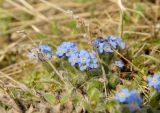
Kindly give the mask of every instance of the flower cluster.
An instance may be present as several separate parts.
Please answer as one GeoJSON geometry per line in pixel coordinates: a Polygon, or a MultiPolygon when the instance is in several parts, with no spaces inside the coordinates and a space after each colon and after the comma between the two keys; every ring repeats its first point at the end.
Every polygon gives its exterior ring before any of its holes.
{"type": "Polygon", "coordinates": [[[28,55],[30,59],[35,59],[37,62],[38,60],[40,56],[40,55],[44,57],[43,58],[47,59],[51,59],[52,57],[52,51],[51,47],[50,47],[47,45],[39,45],[35,47],[30,50],[29,55],[28,55]]]}
{"type": "Polygon", "coordinates": [[[141,97],[140,96],[137,92],[136,90],[130,91],[127,89],[122,89],[122,91],[117,93],[115,96],[115,99],[121,103],[125,104],[129,104],[130,106],[130,110],[132,111],[138,109],[139,109],[143,102],[141,97]]]}
{"type": "Polygon", "coordinates": [[[123,49],[125,48],[125,44],[122,40],[121,38],[112,36],[108,36],[108,37],[101,38],[97,38],[93,43],[93,48],[99,53],[112,53],[113,52],[113,48],[116,49],[120,48],[123,49]]]}
{"type": "Polygon", "coordinates": [[[94,53],[88,51],[84,49],[79,50],[76,45],[75,43],[69,42],[63,42],[62,44],[57,47],[56,55],[59,57],[68,57],[68,59],[69,63],[73,66],[80,67],[78,68],[82,71],[94,68],[97,68],[97,60],[94,54],[94,53]]]}
{"type": "Polygon", "coordinates": [[[72,42],[64,42],[59,46],[57,48],[56,54],[58,57],[62,57],[65,56],[70,57],[71,54],[77,50],[76,44],[72,42]]]}
{"type": "Polygon", "coordinates": [[[148,82],[148,84],[150,87],[154,87],[160,94],[160,74],[154,74],[153,77],[149,77],[147,78],[148,82]]]}

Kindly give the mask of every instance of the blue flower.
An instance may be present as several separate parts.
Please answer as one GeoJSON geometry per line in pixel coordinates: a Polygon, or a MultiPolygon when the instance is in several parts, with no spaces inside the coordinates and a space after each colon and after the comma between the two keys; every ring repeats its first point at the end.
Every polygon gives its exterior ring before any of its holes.
{"type": "Polygon", "coordinates": [[[123,42],[121,38],[113,36],[109,36],[104,39],[115,49],[117,49],[119,47],[122,49],[126,48],[125,47],[125,42],[123,42]]]}
{"type": "Polygon", "coordinates": [[[47,45],[39,45],[38,47],[43,55],[46,56],[47,56],[48,59],[51,59],[52,57],[52,51],[51,47],[50,47],[47,45]]]}
{"type": "Polygon", "coordinates": [[[115,65],[121,68],[125,67],[124,66],[123,62],[121,61],[115,61],[115,65]]]}
{"type": "Polygon", "coordinates": [[[148,85],[151,87],[153,87],[158,90],[159,93],[160,91],[160,74],[154,74],[153,77],[149,77],[147,78],[148,82],[148,85]]]}
{"type": "Polygon", "coordinates": [[[80,70],[83,71],[93,68],[97,68],[98,66],[97,60],[94,54],[84,49],[78,50],[78,48],[77,48],[75,43],[69,42],[63,42],[62,44],[57,47],[56,55],[59,57],[68,57],[68,62],[73,66],[79,67],[80,70]]]}
{"type": "Polygon", "coordinates": [[[41,52],[44,53],[52,52],[51,47],[50,47],[47,45],[39,45],[38,48],[41,49],[41,52]]]}
{"type": "Polygon", "coordinates": [[[105,43],[100,43],[98,47],[97,45],[97,52],[102,53],[104,52],[104,47],[105,43]]]}
{"type": "Polygon", "coordinates": [[[118,37],[116,41],[118,46],[122,49],[126,48],[125,47],[125,42],[123,42],[121,38],[118,37]]]}
{"type": "Polygon", "coordinates": [[[88,62],[87,64],[79,64],[79,67],[81,71],[87,70],[89,66],[88,62]]]}
{"type": "Polygon", "coordinates": [[[36,48],[32,48],[28,54],[29,59],[35,59],[36,61],[37,63],[38,61],[38,54],[36,50],[36,48]]]}
{"type": "Polygon", "coordinates": [[[99,47],[99,44],[104,42],[104,39],[102,38],[98,38],[100,37],[96,38],[97,39],[93,42],[93,46],[95,49],[98,48],[99,47]],[[98,46],[98,47],[97,47],[97,46],[98,46]]]}
{"type": "Polygon", "coordinates": [[[82,49],[77,52],[78,54],[78,62],[77,60],[79,68],[81,71],[82,71],[94,68],[97,68],[98,67],[98,63],[94,53],[88,51],[83,49],[82,49]]]}
{"type": "Polygon", "coordinates": [[[75,43],[71,42],[63,42],[62,44],[57,47],[56,55],[59,57],[65,56],[69,57],[72,53],[73,52],[77,50],[76,45],[75,43]]]}
{"type": "Polygon", "coordinates": [[[93,53],[89,53],[90,57],[91,61],[90,59],[89,67],[92,68],[97,68],[98,66],[97,60],[94,54],[93,53]]]}
{"type": "Polygon", "coordinates": [[[89,53],[89,52],[83,49],[82,48],[79,52],[79,58],[78,59],[80,64],[86,64],[90,62],[89,53]]]}
{"type": "Polygon", "coordinates": [[[60,57],[64,56],[67,51],[68,50],[64,47],[58,46],[60,47],[57,47],[56,55],[59,57],[60,57]]]}
{"type": "Polygon", "coordinates": [[[78,64],[81,71],[88,70],[88,69],[97,68],[98,66],[97,60],[94,54],[90,52],[83,49],[82,48],[79,52],[79,56],[77,57],[79,57],[78,64]]]}
{"type": "Polygon", "coordinates": [[[123,103],[127,102],[128,97],[129,99],[130,93],[128,89],[122,89],[122,91],[116,94],[115,99],[120,102],[123,103]]]}
{"type": "Polygon", "coordinates": [[[140,106],[142,105],[143,101],[139,94],[138,94],[136,90],[134,90],[130,92],[130,96],[127,100],[127,104],[129,104],[129,111],[134,112],[136,110],[140,110],[140,106]]]}
{"type": "Polygon", "coordinates": [[[77,52],[78,51],[77,47],[75,47],[68,49],[68,51],[66,52],[66,56],[69,57],[73,54],[77,52]]]}
{"type": "Polygon", "coordinates": [[[90,63],[89,67],[92,68],[97,68],[98,66],[98,64],[96,63],[90,63]]]}
{"type": "Polygon", "coordinates": [[[112,53],[113,51],[110,46],[109,44],[105,43],[103,49],[106,53],[112,53]]]}
{"type": "Polygon", "coordinates": [[[70,62],[72,66],[76,65],[78,62],[78,53],[76,52],[74,53],[72,53],[69,58],[68,61],[69,59],[69,64],[70,62]]]}
{"type": "Polygon", "coordinates": [[[121,38],[112,36],[107,36],[109,37],[101,38],[97,38],[93,43],[93,48],[99,53],[105,53],[103,52],[108,53],[112,53],[113,51],[113,49],[111,48],[118,49],[119,48],[124,49],[125,47],[125,42],[123,42],[121,38]]]}
{"type": "Polygon", "coordinates": [[[117,39],[116,41],[117,38],[113,36],[109,36],[104,39],[112,46],[112,47],[116,49],[117,47],[117,39]]]}
{"type": "Polygon", "coordinates": [[[47,45],[40,45],[38,46],[37,46],[31,49],[28,55],[30,59],[35,59],[37,62],[39,59],[39,54],[42,54],[44,58],[51,59],[52,57],[52,52],[51,47],[50,47],[47,45]]]}
{"type": "Polygon", "coordinates": [[[122,91],[116,94],[115,99],[121,103],[126,104],[128,104],[129,110],[129,111],[134,112],[134,111],[139,109],[139,111],[141,106],[143,102],[143,101],[139,94],[138,94],[136,90],[131,91],[131,92],[127,89],[123,89],[122,91]]]}
{"type": "Polygon", "coordinates": [[[103,38],[97,38],[93,43],[93,48],[99,53],[103,53],[104,49],[103,50],[104,47],[104,43],[105,45],[104,40],[103,38]]]}
{"type": "Polygon", "coordinates": [[[113,51],[110,46],[110,45],[105,42],[103,42],[99,43],[96,47],[93,48],[99,53],[103,53],[104,52],[109,53],[113,52],[113,51]]]}
{"type": "Polygon", "coordinates": [[[129,104],[133,104],[134,105],[138,108],[142,105],[143,102],[142,99],[139,94],[138,94],[136,90],[134,90],[130,92],[130,98],[127,99],[127,103],[129,104]]]}
{"type": "Polygon", "coordinates": [[[79,54],[80,58],[82,56],[88,56],[89,58],[89,52],[87,50],[83,49],[79,50],[79,54]]]}

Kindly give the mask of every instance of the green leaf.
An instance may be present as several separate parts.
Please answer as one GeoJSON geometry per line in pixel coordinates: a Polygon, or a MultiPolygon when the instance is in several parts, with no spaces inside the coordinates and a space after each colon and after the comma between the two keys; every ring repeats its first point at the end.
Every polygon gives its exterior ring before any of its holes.
{"type": "Polygon", "coordinates": [[[111,88],[115,88],[116,86],[119,82],[119,80],[117,76],[113,75],[109,77],[109,83],[108,83],[111,88]]]}
{"type": "Polygon", "coordinates": [[[47,38],[47,35],[41,32],[36,34],[36,38],[41,39],[47,38]]]}
{"type": "Polygon", "coordinates": [[[82,100],[80,96],[75,95],[73,98],[73,103],[75,104],[79,104],[81,101],[82,100]]]}
{"type": "Polygon", "coordinates": [[[100,96],[100,91],[96,88],[92,88],[88,93],[90,100],[94,103],[92,104],[97,104],[99,100],[100,96]]]}
{"type": "Polygon", "coordinates": [[[51,29],[52,33],[56,34],[60,34],[58,33],[60,32],[56,21],[53,20],[51,24],[51,29]]]}
{"type": "Polygon", "coordinates": [[[69,101],[70,96],[67,94],[68,95],[64,95],[60,100],[60,103],[63,104],[64,104],[69,101]]]}
{"type": "Polygon", "coordinates": [[[101,85],[102,84],[98,81],[94,79],[90,81],[87,85],[87,89],[88,91],[92,89],[92,88],[96,88],[99,89],[101,85]]]}
{"type": "Polygon", "coordinates": [[[54,105],[56,103],[56,99],[55,96],[49,93],[48,93],[44,95],[43,94],[44,99],[49,103],[54,105]]]}
{"type": "Polygon", "coordinates": [[[77,34],[78,32],[77,28],[77,24],[76,21],[71,21],[68,25],[68,26],[72,31],[71,30],[71,35],[77,34]]]}
{"type": "Polygon", "coordinates": [[[84,102],[83,100],[82,105],[89,113],[92,113],[92,109],[89,103],[85,101],[84,102]]]}
{"type": "MultiPolygon", "coordinates": [[[[11,17],[7,16],[9,17],[0,18],[0,29],[1,33],[5,33],[9,28],[9,26],[11,22],[11,17]]],[[[1,16],[1,12],[0,14],[1,16]]]]}
{"type": "Polygon", "coordinates": [[[66,93],[61,97],[60,102],[62,104],[64,104],[69,101],[72,94],[73,88],[74,87],[71,88],[70,86],[70,90],[69,88],[66,93]]]}
{"type": "Polygon", "coordinates": [[[159,37],[152,39],[149,43],[153,45],[151,46],[155,45],[159,46],[160,44],[160,40],[159,39],[160,37],[159,37]]]}
{"type": "Polygon", "coordinates": [[[123,17],[125,25],[129,25],[127,24],[131,23],[131,17],[129,13],[125,12],[123,13],[123,17]]]}
{"type": "Polygon", "coordinates": [[[105,111],[105,104],[103,103],[98,103],[98,105],[97,105],[95,110],[98,112],[102,112],[105,111]]]}
{"type": "Polygon", "coordinates": [[[141,3],[137,3],[136,6],[136,10],[142,13],[144,13],[145,9],[143,4],[141,3]]]}
{"type": "Polygon", "coordinates": [[[154,107],[158,107],[159,102],[160,98],[159,95],[155,89],[151,94],[150,103],[151,106],[154,107]]]}
{"type": "Polygon", "coordinates": [[[112,101],[108,101],[105,103],[105,107],[108,112],[118,113],[122,113],[121,110],[122,109],[117,109],[117,106],[119,106],[117,102],[113,100],[112,101]]]}

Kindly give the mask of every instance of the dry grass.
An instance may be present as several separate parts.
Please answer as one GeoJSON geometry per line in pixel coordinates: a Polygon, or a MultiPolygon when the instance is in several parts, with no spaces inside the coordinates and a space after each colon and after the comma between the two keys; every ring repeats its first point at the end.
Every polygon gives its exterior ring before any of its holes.
{"type": "MultiPolygon", "coordinates": [[[[25,81],[26,77],[31,75],[40,76],[35,72],[38,70],[45,75],[49,73],[39,64],[35,64],[27,59],[27,51],[35,44],[46,43],[50,45],[55,49],[56,45],[65,40],[72,40],[81,44],[79,45],[87,48],[91,41],[97,37],[108,35],[113,35],[122,36],[127,43],[127,47],[126,51],[123,51],[123,56],[120,54],[122,58],[126,58],[128,68],[133,76],[136,70],[142,72],[144,81],[146,78],[146,74],[157,73],[160,69],[160,59],[159,61],[160,53],[160,0],[123,0],[122,4],[119,0],[87,0],[83,2],[80,0],[4,0],[0,1],[0,79],[0,113],[24,113],[22,112],[30,113],[47,113],[57,111],[54,113],[60,113],[60,109],[63,113],[78,112],[85,112],[84,108],[79,107],[73,108],[75,107],[71,101],[62,106],[57,101],[55,106],[45,101],[43,95],[47,92],[54,92],[55,96],[60,94],[61,90],[55,91],[54,87],[57,81],[47,81],[51,83],[44,86],[44,90],[37,90],[36,85],[33,87],[25,81]]],[[[149,92],[146,83],[142,83],[137,81],[140,86],[141,90],[145,96],[145,104],[147,104],[149,92]]],[[[56,66],[54,70],[64,83],[66,78],[61,78],[62,74],[56,71],[57,65],[57,61],[52,60],[56,66]]],[[[85,100],[88,100],[88,97],[78,90],[74,91],[85,100]]],[[[46,81],[41,80],[38,80],[33,83],[38,85],[46,81]]],[[[128,72],[122,72],[122,75],[126,75],[128,72]]],[[[72,84],[70,84],[64,86],[68,87],[72,84]]],[[[66,94],[62,92],[61,96],[66,94]]],[[[69,90],[73,89],[65,88],[69,90]]],[[[112,110],[108,111],[111,113],[112,110]]],[[[60,98],[62,97],[56,96],[60,98]]]]}

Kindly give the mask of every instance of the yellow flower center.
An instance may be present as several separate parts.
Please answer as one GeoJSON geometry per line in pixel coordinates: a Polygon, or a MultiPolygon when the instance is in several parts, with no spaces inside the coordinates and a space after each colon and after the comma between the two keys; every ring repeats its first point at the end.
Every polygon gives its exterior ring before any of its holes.
{"type": "Polygon", "coordinates": [[[82,61],[85,61],[87,59],[85,58],[81,58],[82,61]]]}
{"type": "Polygon", "coordinates": [[[126,95],[122,92],[121,94],[120,92],[120,96],[123,97],[126,95]]]}
{"type": "Polygon", "coordinates": [[[60,50],[61,53],[65,52],[63,51],[65,50],[60,50]]]}
{"type": "Polygon", "coordinates": [[[157,81],[157,79],[155,78],[153,78],[152,82],[156,83],[157,81]]]}
{"type": "Polygon", "coordinates": [[[68,54],[71,54],[71,51],[69,49],[68,54]]]}

